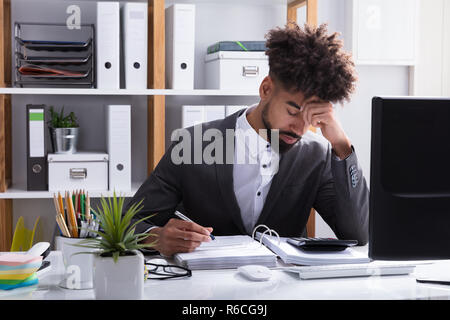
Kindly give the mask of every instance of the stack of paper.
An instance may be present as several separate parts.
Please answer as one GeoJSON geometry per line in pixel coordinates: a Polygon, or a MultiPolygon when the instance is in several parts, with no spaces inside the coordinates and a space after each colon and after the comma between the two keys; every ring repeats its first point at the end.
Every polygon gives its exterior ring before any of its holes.
{"type": "Polygon", "coordinates": [[[0,255],[0,289],[8,290],[20,287],[30,286],[38,283],[38,280],[36,272],[40,267],[42,263],[42,256],[37,256],[26,254],[7,253],[7,254],[0,255]]]}
{"type": "MultiPolygon", "coordinates": [[[[286,263],[302,265],[318,265],[337,264],[360,263],[367,263],[371,261],[366,254],[358,252],[351,248],[348,248],[342,251],[322,252],[305,251],[295,247],[288,243],[286,238],[281,237],[279,243],[277,237],[266,235],[264,235],[262,242],[282,259],[286,263]]],[[[261,234],[257,234],[258,239],[261,234]]]]}
{"type": "Polygon", "coordinates": [[[263,245],[248,236],[216,236],[214,240],[202,243],[196,250],[190,253],[179,253],[174,256],[176,262],[192,270],[205,269],[219,269],[236,268],[243,265],[252,264],[256,264],[274,268],[276,264],[276,255],[263,245]]]}

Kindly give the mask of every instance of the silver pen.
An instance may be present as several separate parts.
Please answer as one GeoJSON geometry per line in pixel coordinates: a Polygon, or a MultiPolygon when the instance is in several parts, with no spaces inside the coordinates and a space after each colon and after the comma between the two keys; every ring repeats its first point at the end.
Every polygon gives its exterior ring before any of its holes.
{"type": "MultiPolygon", "coordinates": [[[[196,223],[190,219],[180,212],[176,210],[174,214],[184,221],[192,222],[196,223]]],[[[211,233],[210,235],[211,239],[214,240],[215,240],[215,238],[211,233]]]]}

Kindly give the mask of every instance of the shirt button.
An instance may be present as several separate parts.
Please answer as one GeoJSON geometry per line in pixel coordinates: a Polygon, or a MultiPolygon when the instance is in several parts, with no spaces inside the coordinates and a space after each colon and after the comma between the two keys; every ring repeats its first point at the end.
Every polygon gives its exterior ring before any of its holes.
{"type": "Polygon", "coordinates": [[[259,190],[257,193],[257,196],[260,196],[261,194],[261,192],[259,190]]]}
{"type": "Polygon", "coordinates": [[[267,143],[266,148],[269,148],[271,146],[268,144],[267,143]]]}
{"type": "Polygon", "coordinates": [[[267,168],[267,165],[265,164],[262,165],[263,168],[267,168]]]}

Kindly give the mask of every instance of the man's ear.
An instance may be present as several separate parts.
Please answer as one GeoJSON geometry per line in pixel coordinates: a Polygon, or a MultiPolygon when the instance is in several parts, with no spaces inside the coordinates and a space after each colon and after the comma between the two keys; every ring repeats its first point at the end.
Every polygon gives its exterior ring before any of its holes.
{"type": "Polygon", "coordinates": [[[270,99],[273,94],[274,90],[274,83],[271,77],[269,75],[265,77],[261,83],[259,90],[259,92],[261,100],[266,100],[270,99]]]}

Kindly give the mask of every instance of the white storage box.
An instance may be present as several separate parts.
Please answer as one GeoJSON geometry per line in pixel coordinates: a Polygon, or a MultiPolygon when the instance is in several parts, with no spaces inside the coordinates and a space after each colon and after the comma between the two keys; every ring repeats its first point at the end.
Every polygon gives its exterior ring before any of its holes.
{"type": "Polygon", "coordinates": [[[49,191],[61,191],[77,189],[96,190],[100,190],[104,191],[108,190],[108,154],[104,153],[82,152],[71,154],[48,154],[48,178],[49,191]]]}
{"type": "Polygon", "coordinates": [[[269,69],[268,58],[263,51],[254,52],[224,51],[219,51],[205,56],[205,71],[206,89],[234,89],[254,91],[257,95],[262,80],[269,74],[269,69]]]}

